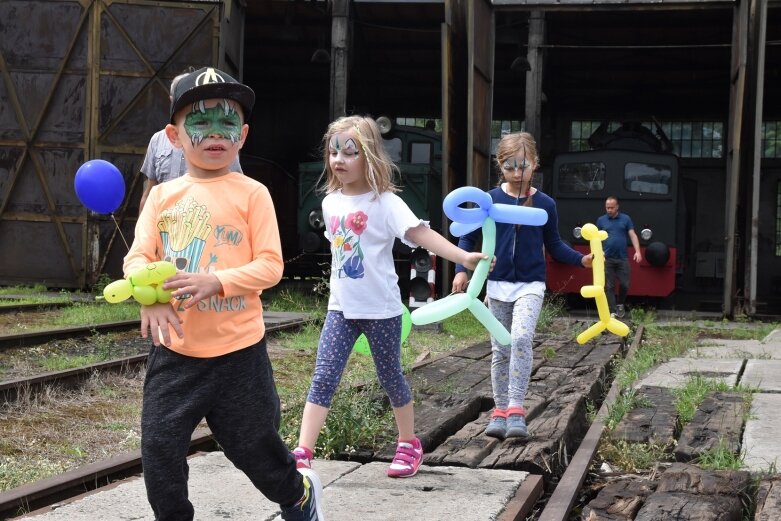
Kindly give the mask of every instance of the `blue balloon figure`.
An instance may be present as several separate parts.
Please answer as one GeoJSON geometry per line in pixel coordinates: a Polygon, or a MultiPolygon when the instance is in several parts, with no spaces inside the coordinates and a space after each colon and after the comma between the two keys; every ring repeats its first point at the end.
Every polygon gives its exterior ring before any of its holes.
{"type": "Polygon", "coordinates": [[[117,167],[107,161],[96,159],[85,162],[76,172],[74,182],[75,191],[81,202],[89,209],[97,213],[111,214],[119,207],[124,199],[125,191],[125,183],[122,174],[117,167]]]}
{"type": "Polygon", "coordinates": [[[482,227],[483,238],[481,252],[488,257],[479,262],[468,285],[465,293],[452,294],[444,298],[421,307],[411,313],[411,322],[416,325],[422,325],[446,319],[466,309],[470,310],[500,344],[508,346],[511,342],[511,335],[505,328],[478,298],[487,277],[494,255],[496,235],[496,222],[536,226],[544,225],[548,218],[547,212],[537,208],[494,203],[489,194],[475,187],[461,187],[448,194],[443,201],[443,211],[453,221],[449,228],[453,235],[460,236],[482,227]],[[458,205],[469,202],[476,204],[474,208],[462,208],[458,205]]]}

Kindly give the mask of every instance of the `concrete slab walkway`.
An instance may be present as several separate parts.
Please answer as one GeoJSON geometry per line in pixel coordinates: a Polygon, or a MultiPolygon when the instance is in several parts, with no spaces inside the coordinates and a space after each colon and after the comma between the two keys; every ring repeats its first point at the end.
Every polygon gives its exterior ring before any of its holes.
{"type": "Polygon", "coordinates": [[[741,445],[746,470],[759,473],[778,472],[777,466],[781,459],[781,439],[778,435],[781,429],[781,334],[777,329],[761,340],[702,339],[697,347],[686,353],[685,357],[672,359],[656,367],[636,383],[637,388],[643,385],[671,388],[680,386],[692,375],[721,380],[731,386],[739,385],[755,391],[750,412],[745,424],[741,445]]]}
{"type": "MultiPolygon", "coordinates": [[[[476,521],[497,520],[530,474],[521,471],[422,466],[415,477],[407,479],[390,479],[385,474],[387,463],[375,462],[364,465],[352,462],[315,460],[313,468],[318,472],[324,487],[324,511],[329,521],[387,521],[397,519],[424,521],[440,521],[445,520],[476,521]]],[[[242,473],[229,462],[220,451],[190,457],[189,497],[195,506],[195,520],[230,519],[234,521],[280,521],[278,506],[263,497],[242,473]]],[[[154,521],[154,516],[147,502],[143,478],[133,478],[71,500],[49,511],[33,512],[23,518],[39,521],[154,521]]]]}

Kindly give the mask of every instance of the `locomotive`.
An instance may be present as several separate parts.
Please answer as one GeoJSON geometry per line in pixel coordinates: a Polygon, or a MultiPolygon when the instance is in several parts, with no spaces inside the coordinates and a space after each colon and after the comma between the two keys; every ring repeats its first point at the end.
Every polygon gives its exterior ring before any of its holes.
{"type": "MultiPolygon", "coordinates": [[[[618,198],[620,209],[631,216],[640,243],[643,259],[640,264],[632,263],[632,281],[629,291],[629,296],[667,297],[675,290],[677,270],[681,263],[679,252],[684,251],[677,235],[681,225],[675,217],[686,214],[679,206],[679,166],[677,156],[671,153],[672,145],[658,124],[655,133],[639,122],[626,122],[611,132],[605,122],[588,139],[592,150],[559,154],[553,162],[551,194],[557,201],[560,236],[582,253],[589,253],[588,242],[581,236],[581,228],[585,223],[593,222],[605,212],[604,205],[606,199],[611,196],[618,198]]],[[[562,293],[579,293],[581,286],[591,284],[591,272],[560,263],[547,256],[547,283],[549,290],[562,293]]],[[[631,260],[635,250],[630,246],[628,254],[631,260]]]]}

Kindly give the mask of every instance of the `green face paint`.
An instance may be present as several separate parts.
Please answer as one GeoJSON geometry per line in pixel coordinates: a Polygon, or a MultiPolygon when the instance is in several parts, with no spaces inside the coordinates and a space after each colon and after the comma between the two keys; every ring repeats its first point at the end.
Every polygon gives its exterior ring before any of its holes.
{"type": "Polygon", "coordinates": [[[232,144],[239,143],[241,136],[241,119],[232,102],[228,100],[221,100],[215,107],[206,108],[203,101],[194,103],[192,110],[185,118],[184,127],[194,147],[198,145],[206,138],[212,136],[230,140],[232,144]]]}

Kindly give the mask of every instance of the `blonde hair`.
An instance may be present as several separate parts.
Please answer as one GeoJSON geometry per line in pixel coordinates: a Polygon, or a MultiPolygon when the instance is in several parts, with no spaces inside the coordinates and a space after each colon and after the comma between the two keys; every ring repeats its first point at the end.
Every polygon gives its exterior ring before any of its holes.
{"type": "MultiPolygon", "coordinates": [[[[498,185],[502,184],[504,178],[503,174],[502,165],[520,151],[524,151],[526,160],[534,163],[535,169],[539,167],[539,160],[536,142],[533,136],[527,132],[518,132],[503,135],[496,147],[496,161],[500,171],[499,181],[498,185]]],[[[527,181],[525,178],[522,182],[520,193],[527,195],[523,206],[531,206],[532,202],[531,187],[531,175],[527,181]]]]}
{"type": "Polygon", "coordinates": [[[350,130],[354,130],[362,151],[366,160],[366,170],[365,174],[367,181],[375,195],[379,195],[385,191],[396,192],[400,190],[393,182],[394,175],[398,172],[398,168],[389,157],[382,142],[381,132],[375,120],[367,116],[343,116],[331,123],[323,137],[324,168],[323,173],[326,177],[325,191],[329,193],[339,189],[341,185],[337,178],[331,170],[329,162],[330,151],[329,147],[331,139],[334,135],[350,130]]]}

